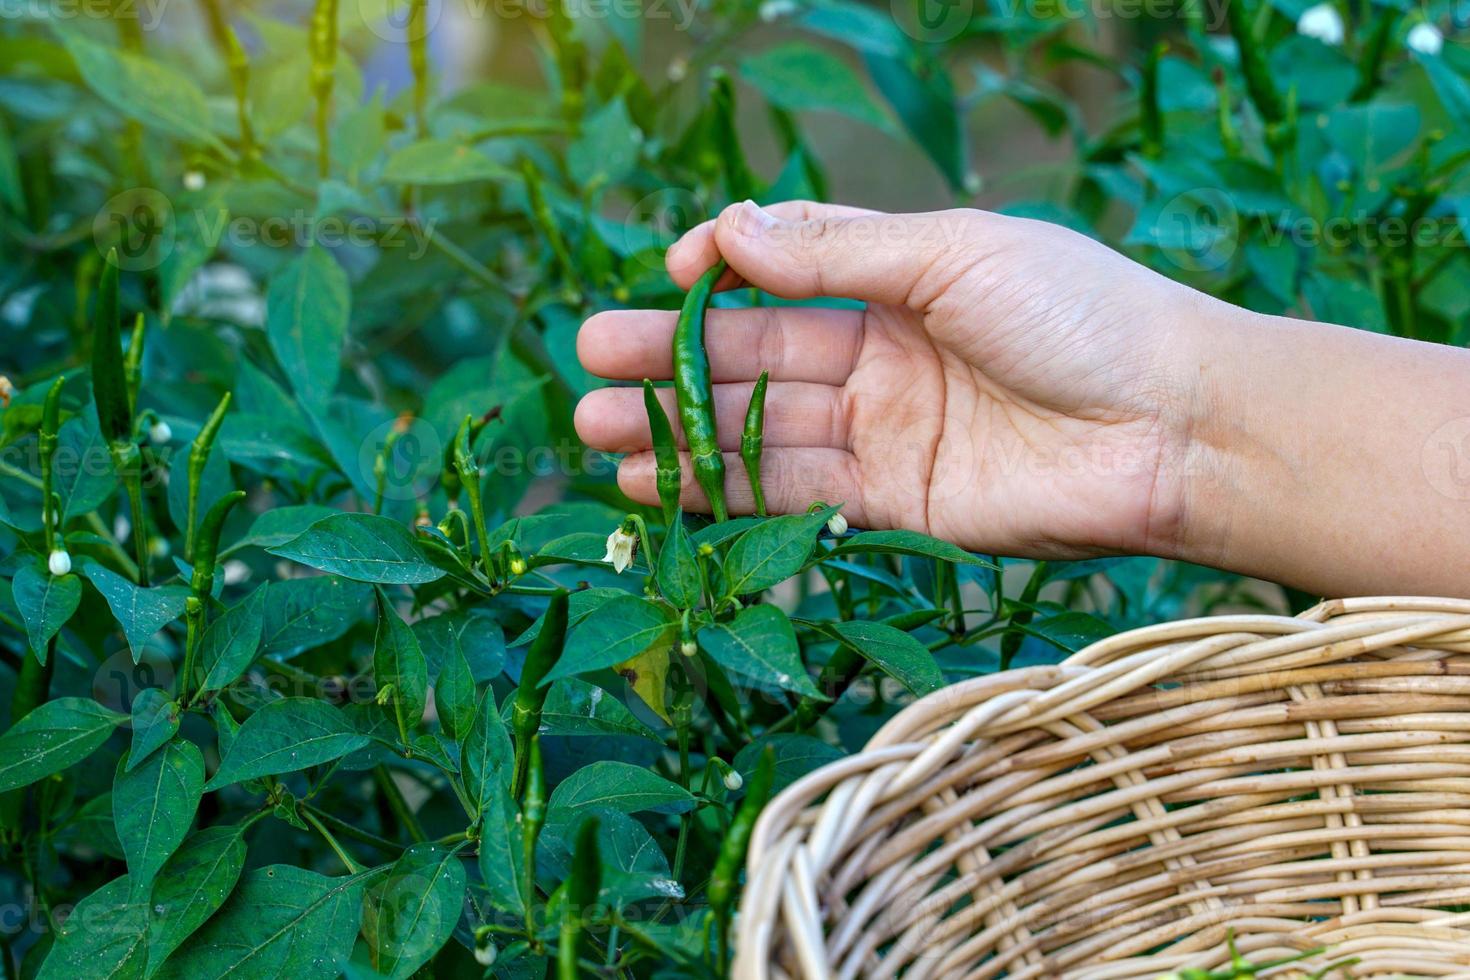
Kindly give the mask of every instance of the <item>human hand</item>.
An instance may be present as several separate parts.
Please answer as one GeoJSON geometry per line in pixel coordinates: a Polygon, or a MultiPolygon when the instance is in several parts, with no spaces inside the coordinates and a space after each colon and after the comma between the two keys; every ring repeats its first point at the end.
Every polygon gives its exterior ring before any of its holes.
{"type": "MultiPolygon", "coordinates": [[[[864,310],[795,306],[710,311],[708,337],[721,445],[726,452],[731,510],[749,512],[751,502],[737,454],[741,423],[754,378],[770,370],[763,479],[772,511],[800,512],[816,499],[842,503],[850,522],[866,528],[913,528],[980,551],[1058,557],[1128,551],[1169,552],[1178,528],[1194,398],[1192,324],[1208,298],[1154,274],[1088,238],[1051,224],[975,211],[896,215],[790,201],[764,211],[750,204],[732,206],[676,243],[666,258],[674,280],[686,287],[722,254],[732,268],[721,287],[748,283],[783,298],[846,297],[867,302],[864,310]]],[[[587,320],[578,339],[579,357],[590,372],[609,379],[670,378],[675,311],[606,311],[587,320]]],[[[619,485],[636,501],[657,504],[650,436],[640,390],[630,387],[592,391],[577,408],[576,430],[594,448],[630,454],[620,464],[619,485]]],[[[686,465],[684,503],[690,510],[708,507],[686,465]]],[[[664,403],[674,418],[672,390],[664,390],[664,403]]]]}

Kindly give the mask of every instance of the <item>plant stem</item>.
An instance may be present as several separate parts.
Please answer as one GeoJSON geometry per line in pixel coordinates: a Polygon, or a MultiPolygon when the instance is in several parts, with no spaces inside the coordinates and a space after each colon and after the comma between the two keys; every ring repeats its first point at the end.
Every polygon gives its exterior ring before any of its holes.
{"type": "Polygon", "coordinates": [[[365,869],[356,863],[349,854],[345,851],[332,834],[318,818],[308,809],[298,808],[298,812],[321,834],[331,848],[351,873],[356,874],[361,872],[365,869]]]}
{"type": "Polygon", "coordinates": [[[300,802],[299,806],[313,815],[324,824],[343,836],[351,838],[385,852],[396,856],[404,850],[402,845],[359,828],[340,819],[310,803],[300,802]]]}
{"type": "Polygon", "coordinates": [[[395,817],[401,824],[415,842],[422,842],[427,839],[415,816],[406,801],[386,765],[380,764],[374,768],[374,776],[377,783],[395,817]]]}

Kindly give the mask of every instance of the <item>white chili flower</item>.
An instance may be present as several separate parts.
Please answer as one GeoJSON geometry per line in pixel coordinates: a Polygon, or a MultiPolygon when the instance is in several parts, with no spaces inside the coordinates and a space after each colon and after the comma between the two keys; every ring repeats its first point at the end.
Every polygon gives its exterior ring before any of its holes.
{"type": "Polygon", "coordinates": [[[723,781],[727,790],[734,792],[742,788],[743,784],[743,778],[739,772],[731,768],[726,771],[723,777],[723,781]]]}
{"type": "Polygon", "coordinates": [[[159,445],[168,443],[172,437],[172,429],[166,421],[161,419],[154,422],[149,429],[149,438],[152,443],[159,445]]]}
{"type": "Polygon", "coordinates": [[[1345,28],[1341,15],[1331,3],[1319,3],[1305,10],[1299,17],[1296,27],[1298,33],[1304,36],[1314,38],[1330,46],[1341,45],[1345,36],[1345,28]]]}
{"type": "Polygon", "coordinates": [[[205,176],[202,172],[195,170],[188,170],[183,175],[182,181],[185,189],[196,192],[202,190],[206,185],[206,180],[205,176]]]}
{"type": "Polygon", "coordinates": [[[634,552],[637,545],[637,536],[621,525],[607,538],[607,551],[602,561],[612,563],[615,571],[619,574],[632,565],[634,552]]]}
{"type": "Polygon", "coordinates": [[[1444,39],[1443,35],[1435,25],[1427,22],[1420,22],[1410,29],[1405,40],[1406,46],[1417,53],[1428,56],[1437,56],[1443,48],[1444,39]]]}
{"type": "Polygon", "coordinates": [[[848,531],[849,527],[847,520],[840,512],[834,514],[827,520],[827,527],[830,533],[835,536],[839,536],[843,535],[848,531]]]}
{"type": "Polygon", "coordinates": [[[50,553],[48,560],[48,569],[53,576],[64,576],[71,571],[72,563],[68,552],[62,548],[58,548],[50,553]]]}
{"type": "Polygon", "coordinates": [[[693,638],[682,640],[680,648],[681,654],[686,657],[695,657],[698,653],[698,647],[697,643],[693,638]]]}
{"type": "Polygon", "coordinates": [[[496,946],[489,941],[484,944],[475,946],[474,956],[478,964],[487,967],[491,966],[496,962],[498,950],[496,946]]]}

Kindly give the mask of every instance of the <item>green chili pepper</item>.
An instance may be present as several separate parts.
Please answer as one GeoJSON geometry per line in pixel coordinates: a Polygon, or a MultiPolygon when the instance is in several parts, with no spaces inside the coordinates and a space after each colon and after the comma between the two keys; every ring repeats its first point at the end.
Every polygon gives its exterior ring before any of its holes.
{"type": "Polygon", "coordinates": [[[763,448],[763,435],[765,402],[769,372],[762,372],[753,389],[745,419],[741,442],[741,455],[752,491],[756,515],[763,517],[767,514],[760,476],[760,467],[763,448]]]}
{"type": "Polygon", "coordinates": [[[1228,157],[1235,157],[1241,154],[1242,144],[1233,119],[1231,94],[1223,70],[1217,66],[1213,71],[1212,77],[1217,93],[1217,123],[1222,145],[1228,157]]]}
{"type": "Polygon", "coordinates": [[[550,0],[547,27],[554,46],[560,81],[564,118],[575,128],[581,117],[584,99],[583,90],[586,83],[586,47],[577,36],[575,22],[568,9],[567,0],[550,0]]]}
{"type": "Polygon", "coordinates": [[[414,81],[414,110],[419,139],[429,139],[429,131],[426,107],[428,87],[427,18],[427,0],[410,0],[409,13],[406,30],[409,44],[410,65],[414,81]]]}
{"type": "Polygon", "coordinates": [[[1144,61],[1140,87],[1140,115],[1141,149],[1144,155],[1150,158],[1156,158],[1161,154],[1164,143],[1164,120],[1160,102],[1159,87],[1159,69],[1162,56],[1167,49],[1167,44],[1160,42],[1152,47],[1144,61]]]}
{"type": "Polygon", "coordinates": [[[643,379],[645,407],[649,422],[656,463],[656,485],[662,508],[665,526],[671,526],[678,516],[682,476],[677,448],[669,419],[657,397],[653,383],[648,379],[643,379]]]}
{"type": "Polygon", "coordinates": [[[1273,80],[1266,56],[1265,47],[1255,35],[1252,25],[1256,7],[1241,0],[1225,4],[1229,30],[1236,43],[1240,64],[1249,97],[1268,125],[1278,125],[1287,119],[1287,111],[1273,80]]]}
{"type": "Polygon", "coordinates": [[[226,48],[228,65],[236,107],[242,157],[249,159],[257,156],[256,141],[249,113],[249,92],[250,66],[246,52],[233,28],[223,22],[220,28],[226,48]]]}
{"type": "Polygon", "coordinates": [[[572,876],[567,880],[557,959],[559,980],[576,980],[580,975],[577,951],[581,937],[590,918],[588,911],[597,904],[601,889],[601,859],[597,836],[600,822],[595,815],[583,822],[578,831],[575,844],[572,876]]]}
{"type": "Polygon", "coordinates": [[[728,519],[724,490],[725,465],[718,444],[713,392],[705,340],[706,309],[715,283],[725,271],[726,263],[722,259],[699,278],[686,296],[673,339],[674,382],[681,424],[691,453],[695,476],[709,499],[716,522],[728,519]]]}
{"type": "Polygon", "coordinates": [[[774,751],[768,745],[762,753],[756,772],[747,785],[746,795],[737,810],[722,844],[712,872],[708,888],[708,899],[718,921],[721,953],[720,962],[724,963],[728,957],[727,951],[730,916],[738,888],[738,880],[757,818],[770,796],[774,780],[774,751]]]}
{"type": "Polygon", "coordinates": [[[465,415],[454,441],[454,466],[460,482],[468,492],[471,512],[480,546],[482,567],[487,577],[492,577],[491,560],[488,548],[489,539],[479,478],[479,463],[473,449],[473,416],[465,415]]]}
{"type": "Polygon", "coordinates": [[[1349,97],[1349,102],[1361,102],[1369,99],[1382,82],[1382,64],[1400,16],[1400,10],[1392,4],[1378,5],[1372,29],[1366,42],[1363,46],[1359,62],[1359,81],[1349,97]]]}
{"type": "Polygon", "coordinates": [[[133,434],[133,415],[120,336],[117,252],[112,248],[105,261],[99,283],[94,314],[92,365],[92,382],[95,406],[102,434],[107,438],[115,468],[126,489],[132,514],[132,533],[140,586],[147,586],[149,578],[147,536],[141,481],[142,459],[133,434]]]}
{"type": "Polygon", "coordinates": [[[569,593],[565,590],[559,590],[552,595],[540,629],[528,652],[512,706],[512,727],[514,735],[516,764],[512,786],[513,796],[519,797],[530,767],[530,747],[540,728],[541,716],[548,689],[541,684],[560,658],[568,625],[569,593]]]}
{"type": "Polygon", "coordinates": [[[191,581],[191,591],[202,600],[208,598],[212,592],[221,532],[225,519],[236,504],[246,497],[245,491],[235,490],[224,495],[213,504],[200,523],[191,581]]]}
{"type": "Polygon", "coordinates": [[[756,183],[746,159],[736,124],[736,98],[733,84],[727,72],[717,67],[710,70],[711,85],[710,102],[715,122],[715,142],[724,173],[726,190],[731,200],[740,201],[754,196],[756,183]]]}
{"type": "Polygon", "coordinates": [[[140,311],[136,316],[129,346],[126,355],[124,370],[130,416],[135,416],[137,411],[137,399],[141,384],[142,367],[145,339],[145,317],[140,311]]]}
{"type": "Polygon", "coordinates": [[[537,932],[535,908],[535,853],[537,840],[545,821],[546,809],[546,782],[539,734],[531,738],[528,754],[529,763],[523,796],[521,802],[521,821],[525,894],[526,922],[528,937],[535,939],[537,932]]]}
{"type": "Polygon", "coordinates": [[[60,395],[65,381],[64,377],[58,377],[48,391],[43,406],[42,421],[38,437],[38,451],[41,470],[43,523],[45,546],[48,557],[56,548],[57,525],[59,516],[53,500],[52,484],[53,480],[52,463],[57,445],[60,414],[60,395]]]}
{"type": "Polygon", "coordinates": [[[185,529],[185,560],[194,563],[196,535],[195,530],[198,512],[198,498],[203,475],[211,450],[231,401],[232,393],[226,392],[192,442],[187,467],[188,480],[187,513],[187,525],[185,529]]]}
{"type": "Polygon", "coordinates": [[[541,176],[534,163],[528,158],[522,158],[522,171],[532,218],[548,245],[569,287],[576,295],[570,297],[572,302],[579,302],[583,291],[579,269],[573,258],[557,221],[545,197],[541,176]]]}
{"type": "Polygon", "coordinates": [[[330,174],[330,111],[336,71],[338,0],[317,0],[312,19],[309,40],[311,59],[310,84],[316,103],[316,123],[318,146],[318,164],[319,176],[324,179],[330,174]]]}

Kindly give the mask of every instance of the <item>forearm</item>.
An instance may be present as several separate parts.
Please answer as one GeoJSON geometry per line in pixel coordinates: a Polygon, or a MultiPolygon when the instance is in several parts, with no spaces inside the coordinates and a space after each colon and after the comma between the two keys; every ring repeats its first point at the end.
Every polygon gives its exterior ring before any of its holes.
{"type": "Polygon", "coordinates": [[[1196,411],[1186,463],[1180,557],[1288,584],[1322,595],[1403,594],[1470,596],[1470,351],[1392,338],[1351,329],[1214,307],[1196,358],[1196,411]]]}

